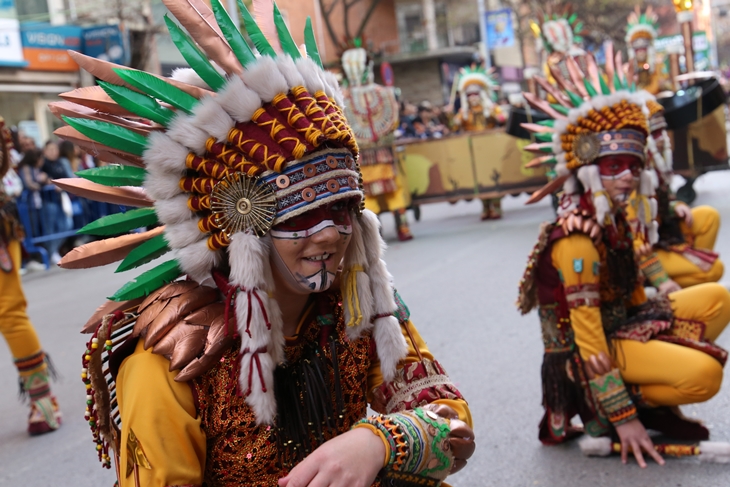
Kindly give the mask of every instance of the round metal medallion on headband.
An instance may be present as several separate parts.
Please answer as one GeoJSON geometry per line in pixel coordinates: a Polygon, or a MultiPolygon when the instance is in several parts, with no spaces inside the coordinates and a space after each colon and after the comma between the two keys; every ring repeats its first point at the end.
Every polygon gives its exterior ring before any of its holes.
{"type": "Polygon", "coordinates": [[[331,179],[327,181],[326,186],[328,190],[332,193],[336,193],[339,191],[340,187],[339,183],[334,179],[331,179]]]}
{"type": "Polygon", "coordinates": [[[301,194],[303,199],[307,202],[309,202],[313,201],[316,197],[316,192],[311,188],[305,188],[302,192],[301,194]]]}
{"type": "Polygon", "coordinates": [[[271,229],[276,213],[276,199],[273,191],[269,185],[260,184],[258,178],[241,173],[235,173],[228,176],[216,184],[211,194],[211,208],[217,224],[229,237],[233,234],[242,231],[250,231],[259,237],[264,235],[271,229]]]}
{"type": "Polygon", "coordinates": [[[290,184],[290,179],[287,175],[281,174],[283,175],[279,175],[276,179],[276,183],[277,185],[280,189],[284,189],[287,188],[290,184]]]}
{"type": "Polygon", "coordinates": [[[575,138],[573,145],[573,151],[577,159],[583,164],[589,164],[596,160],[600,153],[601,142],[599,138],[596,134],[580,134],[575,138]]]}
{"type": "Polygon", "coordinates": [[[331,155],[326,157],[326,164],[332,169],[336,169],[338,166],[338,160],[333,156],[331,155]]]}
{"type": "Polygon", "coordinates": [[[315,165],[310,163],[311,164],[306,164],[303,169],[303,171],[306,177],[312,177],[316,175],[317,173],[317,169],[315,165]]]}

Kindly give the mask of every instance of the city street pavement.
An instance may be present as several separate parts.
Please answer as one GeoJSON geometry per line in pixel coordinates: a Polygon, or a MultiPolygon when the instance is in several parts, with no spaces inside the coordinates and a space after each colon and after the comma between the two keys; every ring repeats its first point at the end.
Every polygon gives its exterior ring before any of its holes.
{"type": "MultiPolygon", "coordinates": [[[[386,258],[400,293],[410,308],[415,325],[469,402],[474,419],[478,448],[467,469],[448,480],[455,486],[556,486],[717,487],[730,485],[730,465],[701,464],[694,459],[668,460],[664,468],[652,463],[643,471],[633,461],[624,467],[617,458],[593,459],[582,457],[576,443],[557,447],[542,447],[537,439],[537,426],[542,413],[539,377],[542,351],[537,315],[520,316],[514,304],[524,263],[536,239],[539,223],[552,217],[552,211],[546,202],[526,209],[523,197],[504,199],[505,219],[495,222],[479,222],[479,202],[422,206],[422,220],[411,225],[416,240],[405,243],[395,242],[392,216],[383,216],[384,234],[390,245],[386,258]]],[[[45,436],[30,439],[25,432],[27,409],[16,399],[16,375],[7,348],[0,344],[0,422],[0,486],[35,487],[62,486],[87,487],[111,487],[115,477],[98,464],[89,430],[83,418],[85,393],[79,376],[85,338],[77,332],[90,314],[130,276],[112,274],[112,267],[85,271],[61,271],[30,275],[25,281],[30,316],[63,378],[53,386],[65,415],[61,430],[45,436]]],[[[730,171],[705,175],[694,185],[699,195],[695,204],[710,204],[719,209],[725,221],[716,248],[726,259],[730,259],[730,171]]],[[[704,405],[684,407],[685,415],[702,418],[712,430],[712,440],[730,440],[730,379],[726,378],[724,390],[704,405]]],[[[730,331],[718,343],[730,348],[730,331]]]]}

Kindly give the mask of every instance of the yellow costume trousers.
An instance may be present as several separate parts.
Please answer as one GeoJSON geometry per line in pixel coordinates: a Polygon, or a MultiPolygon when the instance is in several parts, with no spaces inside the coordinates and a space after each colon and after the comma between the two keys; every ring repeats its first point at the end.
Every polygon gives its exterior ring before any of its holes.
{"type": "MultiPolygon", "coordinates": [[[[41,348],[37,335],[26,313],[27,306],[21,283],[21,279],[19,271],[21,263],[21,249],[20,242],[12,239],[8,245],[8,249],[13,263],[13,269],[8,274],[0,269],[0,331],[7,342],[12,355],[16,361],[32,356],[40,352],[41,348]]],[[[44,362],[42,368],[46,367],[44,362]]],[[[31,373],[35,371],[27,371],[31,373]]]]}
{"type": "MultiPolygon", "coordinates": [[[[656,340],[650,340],[645,343],[633,340],[613,340],[614,361],[619,367],[622,376],[627,383],[639,385],[644,400],[651,406],[672,406],[707,401],[719,391],[723,375],[723,368],[717,360],[706,353],[683,346],[656,340]]],[[[676,317],[705,323],[705,338],[713,341],[718,337],[730,320],[730,293],[721,285],[713,283],[704,283],[670,294],[673,309],[676,317]]]]}
{"type": "MultiPolygon", "coordinates": [[[[679,253],[665,250],[657,250],[656,254],[669,277],[675,281],[684,288],[702,283],[719,281],[724,271],[723,263],[718,258],[706,272],[679,253]]],[[[700,206],[692,209],[693,222],[691,228],[686,226],[685,222],[681,223],[682,232],[695,249],[713,250],[720,225],[720,217],[717,210],[709,206],[700,206]]]]}

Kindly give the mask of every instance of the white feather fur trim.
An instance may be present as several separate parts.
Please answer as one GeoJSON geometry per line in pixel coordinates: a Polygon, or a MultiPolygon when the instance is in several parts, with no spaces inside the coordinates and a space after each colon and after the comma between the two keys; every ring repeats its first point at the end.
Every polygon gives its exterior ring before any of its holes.
{"type": "Polygon", "coordinates": [[[173,120],[166,132],[169,137],[180,144],[190,149],[199,155],[203,155],[206,149],[205,146],[209,135],[196,126],[193,117],[189,116],[177,115],[173,120]]]}
{"type": "Polygon", "coordinates": [[[214,137],[220,142],[226,142],[231,128],[234,126],[234,122],[222,107],[217,99],[213,97],[204,97],[196,106],[192,118],[192,123],[206,133],[214,137]]]}
{"type": "Polygon", "coordinates": [[[233,76],[229,80],[225,87],[216,97],[217,101],[227,112],[232,118],[239,122],[249,122],[255,111],[259,109],[263,102],[256,92],[246,86],[242,79],[237,76],[233,76]]]}
{"type": "Polygon", "coordinates": [[[700,452],[699,459],[701,462],[725,464],[730,463],[730,443],[724,442],[701,441],[699,444],[700,452]]]}
{"type": "Polygon", "coordinates": [[[232,284],[248,289],[258,288],[270,291],[273,289],[267,289],[266,274],[265,268],[270,266],[269,258],[270,254],[270,249],[268,241],[264,239],[260,239],[252,234],[242,232],[238,232],[231,237],[231,243],[228,248],[229,262],[231,267],[230,278],[232,284]]]}
{"type": "Polygon", "coordinates": [[[170,199],[182,193],[179,183],[180,178],[184,175],[184,170],[179,172],[177,175],[162,171],[149,167],[145,179],[144,186],[147,192],[153,199],[157,201],[170,199]]]}
{"type": "Polygon", "coordinates": [[[653,171],[645,169],[641,171],[640,178],[640,184],[639,191],[641,195],[648,196],[655,196],[653,180],[651,174],[653,171]]]}
{"type": "Polygon", "coordinates": [[[241,389],[244,393],[249,392],[244,401],[251,407],[255,414],[257,424],[273,424],[276,416],[277,408],[274,392],[274,381],[273,376],[276,365],[269,353],[249,354],[242,355],[239,381],[241,389]],[[262,377],[267,391],[265,393],[261,386],[261,379],[262,377]],[[250,374],[252,380],[250,392],[248,386],[249,382],[248,378],[250,374]]]}
{"type": "Polygon", "coordinates": [[[171,79],[195,86],[203,89],[212,90],[192,68],[176,68],[171,74],[171,79]]]}
{"type": "Polygon", "coordinates": [[[275,96],[281,93],[287,93],[289,90],[286,80],[277,67],[275,60],[268,56],[263,56],[245,71],[245,81],[247,86],[256,91],[259,96],[264,102],[271,102],[275,96]]]}
{"type": "Polygon", "coordinates": [[[187,205],[188,199],[188,195],[179,195],[170,199],[162,200],[157,200],[155,203],[155,211],[160,221],[164,224],[174,224],[186,222],[191,220],[196,216],[194,212],[191,211],[187,205]]]}
{"type": "Polygon", "coordinates": [[[207,238],[182,248],[177,253],[177,259],[184,273],[188,275],[193,280],[201,284],[210,278],[212,270],[220,264],[221,260],[221,251],[213,251],[208,248],[207,238]]]}
{"type": "Polygon", "coordinates": [[[408,352],[408,345],[401,331],[401,327],[397,319],[393,316],[376,319],[373,329],[373,336],[376,346],[377,353],[380,363],[383,379],[386,383],[392,381],[395,377],[399,363],[405,358],[408,352]]]}
{"type": "Polygon", "coordinates": [[[148,137],[148,144],[143,154],[143,158],[147,168],[154,168],[161,171],[166,171],[177,174],[186,170],[186,159],[189,153],[189,149],[174,140],[164,133],[159,131],[153,131],[148,137]]]}
{"type": "Polygon", "coordinates": [[[343,262],[344,271],[341,280],[344,307],[345,321],[348,325],[356,321],[358,310],[360,314],[360,324],[355,326],[346,326],[346,333],[351,340],[356,340],[365,329],[369,329],[372,325],[370,321],[373,314],[374,305],[371,287],[370,279],[366,271],[367,259],[362,227],[358,218],[352,215],[352,221],[353,231],[343,262]],[[355,296],[351,296],[353,289],[346,288],[353,280],[352,272],[355,272],[355,286],[357,293],[357,300],[360,309],[353,308],[355,296]],[[358,267],[362,271],[356,271],[358,267]]]}
{"type": "Polygon", "coordinates": [[[280,72],[285,79],[290,88],[304,85],[304,79],[297,68],[297,66],[292,58],[288,55],[279,55],[276,59],[277,66],[280,72]]]}
{"type": "Polygon", "coordinates": [[[579,441],[579,446],[582,453],[587,456],[599,456],[603,457],[610,456],[612,449],[612,442],[610,437],[592,437],[588,435],[584,435],[579,441]]]}
{"type": "Polygon", "coordinates": [[[599,170],[597,165],[584,165],[579,168],[577,172],[577,176],[586,190],[591,189],[593,201],[596,212],[596,219],[600,226],[604,227],[608,222],[613,223],[613,216],[611,213],[611,204],[606,195],[605,190],[601,182],[599,170]]]}
{"type": "Polygon", "coordinates": [[[305,82],[305,87],[309,93],[314,94],[319,91],[324,91],[324,83],[319,74],[322,70],[310,58],[300,58],[295,61],[296,65],[305,82]]]}
{"type": "Polygon", "coordinates": [[[206,235],[200,232],[196,221],[192,221],[176,224],[166,225],[165,232],[165,238],[169,244],[170,248],[175,249],[182,249],[199,241],[206,239],[206,235]]]}
{"type": "Polygon", "coordinates": [[[325,92],[329,98],[334,99],[335,103],[339,106],[344,108],[345,105],[344,98],[337,79],[334,73],[330,71],[323,71],[323,80],[325,83],[325,92]]]}

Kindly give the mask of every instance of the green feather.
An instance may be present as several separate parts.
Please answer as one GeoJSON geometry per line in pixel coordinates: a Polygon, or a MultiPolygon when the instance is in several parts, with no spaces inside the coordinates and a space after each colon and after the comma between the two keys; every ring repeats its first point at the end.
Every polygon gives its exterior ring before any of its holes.
{"type": "Polygon", "coordinates": [[[143,265],[167,253],[170,249],[163,235],[158,235],[140,245],[130,252],[118,267],[115,272],[123,272],[143,265]]]}
{"type": "Polygon", "coordinates": [[[123,234],[135,229],[150,226],[159,223],[154,208],[141,208],[102,217],[78,230],[78,233],[83,234],[106,236],[123,234]]]}
{"type": "Polygon", "coordinates": [[[557,164],[557,159],[554,157],[551,158],[543,162],[544,165],[553,166],[556,164],[557,164]]]}
{"type": "Polygon", "coordinates": [[[187,113],[192,113],[194,106],[199,102],[196,98],[157,77],[145,72],[125,69],[114,68],[114,70],[124,81],[133,86],[156,98],[166,102],[174,107],[187,113]]]}
{"type": "Polygon", "coordinates": [[[584,24],[582,23],[584,22],[578,22],[574,27],[573,31],[575,32],[573,33],[579,34],[582,30],[584,24]]]}
{"type": "Polygon", "coordinates": [[[636,86],[635,82],[631,82],[633,83],[629,86],[629,91],[632,93],[636,92],[636,86]]]}
{"type": "Polygon", "coordinates": [[[583,82],[586,89],[590,97],[594,97],[598,95],[598,93],[595,89],[591,82],[587,78],[583,78],[583,82]]]}
{"type": "Polygon", "coordinates": [[[180,276],[182,272],[176,260],[171,260],[161,264],[154,268],[143,273],[133,280],[127,283],[121,288],[109,299],[113,301],[125,301],[146,296],[164,285],[173,281],[180,276]]]}
{"type": "Polygon", "coordinates": [[[549,119],[545,120],[538,122],[539,125],[549,127],[554,127],[555,121],[554,119],[549,119]]]}
{"type": "Polygon", "coordinates": [[[274,3],[274,20],[282,50],[287,54],[288,54],[295,60],[301,58],[301,54],[284,20],[284,19],[275,2],[274,3]]]}
{"type": "Polygon", "coordinates": [[[63,120],[79,132],[95,141],[115,149],[136,155],[141,156],[146,147],[147,137],[109,122],[62,116],[63,120]]]}
{"type": "Polygon", "coordinates": [[[617,72],[614,72],[613,78],[612,82],[613,82],[614,91],[622,89],[621,88],[621,83],[617,72]]]}
{"type": "Polygon", "coordinates": [[[312,26],[311,17],[307,17],[304,33],[305,43],[308,57],[314,61],[319,67],[323,67],[321,59],[312,26]]]}
{"type": "Polygon", "coordinates": [[[119,165],[108,165],[89,169],[76,172],[76,175],[93,182],[107,186],[133,186],[138,187],[143,185],[146,174],[145,169],[133,166],[119,165]]]}
{"type": "Polygon", "coordinates": [[[601,89],[602,94],[605,95],[609,95],[610,93],[610,89],[605,80],[603,76],[604,75],[599,74],[599,81],[601,89]]]}
{"type": "Polygon", "coordinates": [[[255,20],[241,0],[237,0],[239,8],[244,24],[246,31],[260,54],[271,57],[276,57],[276,53],[255,20]]]}
{"type": "Polygon", "coordinates": [[[553,133],[546,132],[544,133],[535,133],[534,135],[536,140],[540,142],[548,142],[552,141],[553,135],[553,133]]]}
{"type": "Polygon", "coordinates": [[[107,94],[118,104],[129,111],[165,126],[169,125],[175,114],[174,112],[161,106],[152,98],[146,95],[122,86],[118,86],[102,81],[97,82],[107,94]]]}
{"type": "Polygon", "coordinates": [[[583,103],[583,99],[581,97],[569,90],[564,91],[568,96],[570,100],[574,107],[578,107],[583,103]]]}
{"type": "Polygon", "coordinates": [[[568,18],[569,25],[570,24],[572,25],[577,19],[577,15],[578,14],[574,13],[568,18]]]}
{"type": "Polygon", "coordinates": [[[191,67],[214,91],[218,91],[222,89],[226,82],[224,76],[219,73],[212,65],[205,54],[201,51],[187,33],[186,33],[173,21],[165,14],[164,19],[172,39],[181,54],[191,67]]]}
{"type": "Polygon", "coordinates": [[[551,102],[550,106],[555,110],[563,115],[568,115],[569,111],[569,109],[559,104],[552,104],[551,102]]]}
{"type": "Polygon", "coordinates": [[[233,22],[225,9],[221,4],[219,0],[211,0],[211,6],[218,24],[222,32],[239,62],[245,67],[251,63],[256,59],[253,52],[242,35],[233,22]]]}

